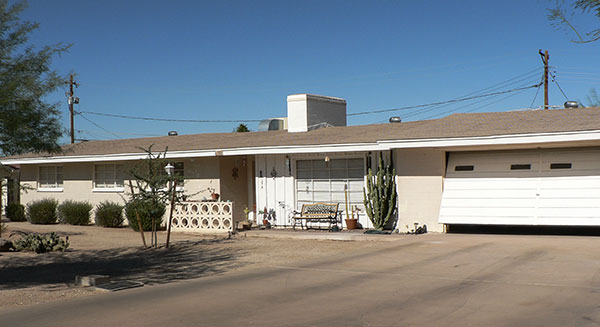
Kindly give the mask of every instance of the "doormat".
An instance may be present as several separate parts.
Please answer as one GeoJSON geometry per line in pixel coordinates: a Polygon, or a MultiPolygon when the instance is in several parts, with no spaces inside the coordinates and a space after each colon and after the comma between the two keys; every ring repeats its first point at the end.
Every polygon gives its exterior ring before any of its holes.
{"type": "Polygon", "coordinates": [[[96,289],[110,291],[114,292],[115,291],[119,291],[121,290],[133,288],[140,287],[144,286],[144,284],[140,282],[124,281],[112,281],[114,282],[110,282],[96,286],[96,289]]]}

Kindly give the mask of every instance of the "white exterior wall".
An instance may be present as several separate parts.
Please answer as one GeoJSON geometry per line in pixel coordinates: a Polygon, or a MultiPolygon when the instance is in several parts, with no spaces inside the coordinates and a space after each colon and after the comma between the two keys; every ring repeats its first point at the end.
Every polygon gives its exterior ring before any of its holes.
{"type": "Polygon", "coordinates": [[[443,232],[443,225],[438,222],[443,186],[443,181],[445,170],[445,152],[437,149],[403,149],[394,151],[394,161],[397,177],[398,207],[398,222],[397,227],[401,233],[414,229],[414,223],[427,226],[429,232],[443,232]]]}
{"type": "MultiPolygon", "coordinates": [[[[26,206],[29,202],[45,198],[54,198],[60,203],[66,200],[87,201],[95,206],[100,203],[107,200],[122,203],[128,198],[129,187],[126,180],[124,191],[104,190],[93,190],[93,183],[94,163],[64,163],[63,168],[63,188],[59,191],[43,191],[37,189],[38,171],[39,165],[21,165],[20,170],[21,184],[31,189],[21,191],[21,203],[26,206]]],[[[215,188],[216,192],[220,192],[219,173],[219,158],[196,158],[191,159],[179,160],[184,162],[184,173],[186,177],[184,186],[185,194],[195,194],[189,200],[199,200],[211,197],[207,187],[215,188]]],[[[132,165],[134,162],[118,162],[119,164],[132,165]]]]}
{"type": "MultiPolygon", "coordinates": [[[[330,153],[279,155],[260,155],[256,156],[256,207],[258,212],[265,208],[270,209],[275,209],[277,216],[275,224],[279,226],[290,226],[292,222],[288,219],[292,214],[294,210],[300,211],[301,208],[297,205],[295,180],[296,164],[296,160],[323,159],[328,155],[330,159],[351,158],[366,158],[365,153],[361,152],[354,153],[330,153]],[[276,177],[270,176],[274,168],[277,173],[276,177]],[[289,170],[286,161],[289,160],[290,165],[289,170]]],[[[365,229],[374,227],[363,209],[359,215],[359,222],[365,229]]],[[[345,227],[344,219],[346,218],[346,214],[344,210],[341,217],[343,227],[345,227]]],[[[257,221],[262,225],[262,216],[258,213],[257,221]]],[[[366,174],[364,178],[366,181],[366,174]]]]}

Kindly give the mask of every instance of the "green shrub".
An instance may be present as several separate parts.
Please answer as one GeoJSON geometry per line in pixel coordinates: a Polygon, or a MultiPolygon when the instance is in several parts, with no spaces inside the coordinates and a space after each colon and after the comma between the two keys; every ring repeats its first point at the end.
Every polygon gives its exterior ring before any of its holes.
{"type": "Polygon", "coordinates": [[[26,221],[25,211],[25,207],[21,204],[15,203],[9,203],[5,209],[6,211],[6,217],[12,221],[26,221]]]}
{"type": "Polygon", "coordinates": [[[136,209],[138,213],[142,224],[142,228],[144,231],[148,231],[152,230],[152,217],[156,219],[155,223],[158,228],[162,222],[162,218],[166,209],[165,205],[147,200],[136,199],[131,201],[126,204],[125,209],[126,216],[130,227],[135,231],[139,231],[138,222],[136,216],[136,209]]]}
{"type": "Polygon", "coordinates": [[[69,246],[68,237],[64,240],[59,237],[59,235],[53,232],[47,234],[25,233],[21,236],[21,238],[13,242],[13,247],[18,251],[32,251],[36,253],[42,253],[54,251],[65,251],[69,246]]]}
{"type": "Polygon", "coordinates": [[[35,224],[55,224],[57,221],[57,209],[58,201],[54,199],[47,198],[39,200],[30,202],[27,206],[27,218],[30,223],[35,224]]]}
{"type": "Polygon", "coordinates": [[[122,210],[123,212],[123,206],[116,202],[104,201],[97,206],[95,210],[95,224],[99,226],[106,227],[121,227],[124,220],[122,210]]]}
{"type": "Polygon", "coordinates": [[[79,225],[89,225],[90,223],[91,217],[90,213],[93,207],[89,202],[68,200],[61,203],[58,207],[58,216],[59,222],[64,224],[79,225]]]}

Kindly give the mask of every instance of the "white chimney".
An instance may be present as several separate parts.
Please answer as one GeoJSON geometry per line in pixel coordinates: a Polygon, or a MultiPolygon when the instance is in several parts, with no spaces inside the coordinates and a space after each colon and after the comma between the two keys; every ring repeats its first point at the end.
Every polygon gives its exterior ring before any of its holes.
{"type": "Polygon", "coordinates": [[[303,132],[325,126],[346,126],[346,101],[340,98],[308,94],[294,94],[287,97],[288,119],[288,132],[303,132]]]}

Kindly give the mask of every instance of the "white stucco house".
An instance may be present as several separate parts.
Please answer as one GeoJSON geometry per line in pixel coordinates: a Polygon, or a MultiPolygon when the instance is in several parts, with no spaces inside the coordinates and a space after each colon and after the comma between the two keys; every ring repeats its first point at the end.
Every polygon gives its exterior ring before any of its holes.
{"type": "MultiPolygon", "coordinates": [[[[447,224],[551,225],[600,226],[600,108],[589,108],[457,114],[433,120],[354,126],[346,126],[346,103],[343,99],[305,94],[288,96],[287,129],[246,133],[218,133],[84,142],[65,146],[63,154],[48,156],[33,154],[0,158],[2,164],[20,168],[20,183],[28,185],[34,189],[20,195],[22,204],[40,198],[87,200],[95,204],[104,200],[121,201],[126,188],[122,168],[146,156],[139,148],[154,144],[154,150],[169,149],[167,156],[185,178],[185,190],[194,193],[211,187],[221,194],[221,200],[232,201],[234,215],[241,219],[245,207],[259,209],[267,208],[276,210],[276,226],[290,226],[289,214],[305,203],[337,201],[344,212],[344,189],[348,188],[350,204],[362,207],[366,171],[375,166],[380,155],[395,167],[398,197],[398,230],[404,231],[415,223],[427,225],[429,231],[442,232],[447,224]]],[[[359,220],[364,227],[371,227],[363,210],[359,220]]],[[[208,197],[207,191],[195,195],[196,201],[208,197]]]]}

